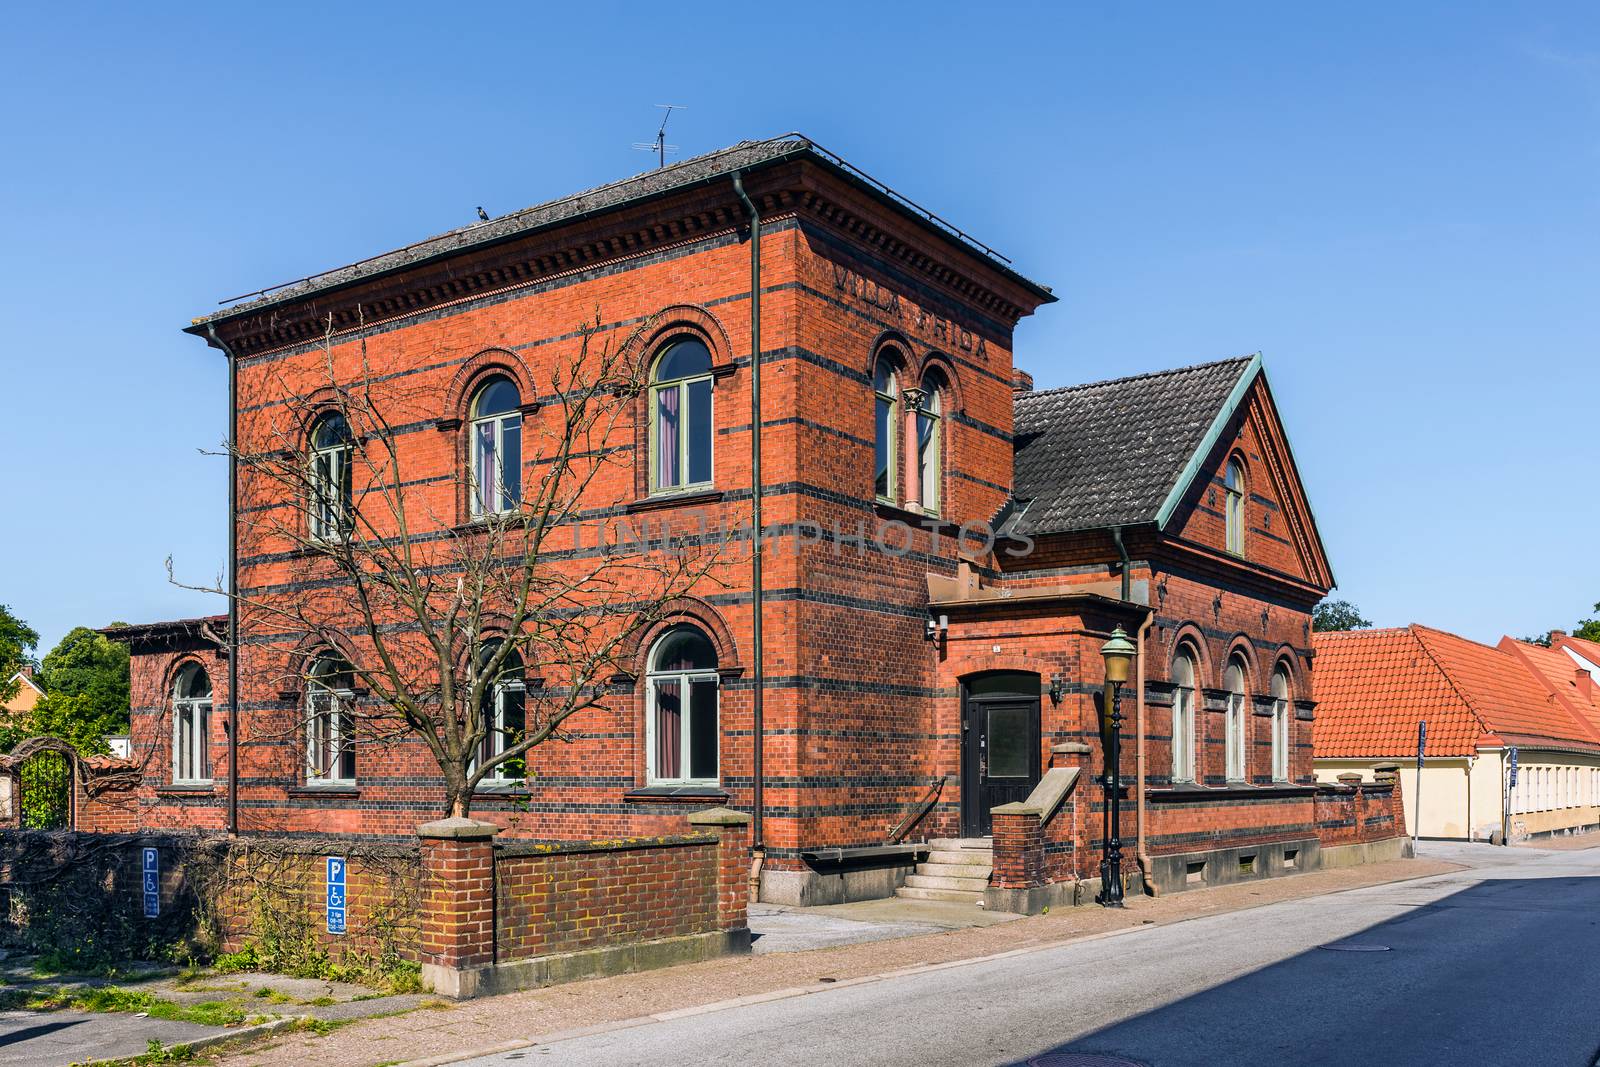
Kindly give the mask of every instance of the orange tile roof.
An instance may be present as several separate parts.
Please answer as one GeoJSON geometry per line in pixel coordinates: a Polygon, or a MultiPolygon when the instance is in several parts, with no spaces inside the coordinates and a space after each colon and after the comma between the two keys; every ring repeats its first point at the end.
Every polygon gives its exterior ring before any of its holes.
{"type": "Polygon", "coordinates": [[[1556,649],[1565,650],[1569,649],[1588,662],[1600,667],[1600,643],[1567,635],[1554,638],[1552,647],[1556,649]]]}
{"type": "Polygon", "coordinates": [[[1523,660],[1533,671],[1544,687],[1547,694],[1577,722],[1579,736],[1600,744],[1600,687],[1595,684],[1590,675],[1565,653],[1556,648],[1548,648],[1504,637],[1499,645],[1502,650],[1523,660]]]}
{"type": "Polygon", "coordinates": [[[1428,751],[1440,755],[1471,754],[1486,729],[1423,646],[1412,628],[1315,633],[1312,640],[1316,653],[1313,683],[1318,704],[1313,733],[1316,758],[1397,757],[1415,753],[1418,721],[1428,722],[1428,751]]]}
{"type": "Polygon", "coordinates": [[[1512,641],[1496,648],[1428,627],[1413,625],[1406,628],[1314,634],[1317,655],[1314,682],[1318,707],[1313,739],[1317,758],[1398,757],[1414,755],[1418,720],[1428,722],[1428,753],[1440,756],[1470,755],[1490,734],[1519,742],[1545,742],[1600,750],[1600,704],[1591,697],[1580,702],[1573,671],[1558,664],[1562,654],[1512,641]]]}

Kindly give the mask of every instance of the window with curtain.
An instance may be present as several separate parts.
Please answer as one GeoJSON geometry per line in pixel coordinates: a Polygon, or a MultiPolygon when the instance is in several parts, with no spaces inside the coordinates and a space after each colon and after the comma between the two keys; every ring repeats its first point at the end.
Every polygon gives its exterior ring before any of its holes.
{"type": "Polygon", "coordinates": [[[506,377],[494,377],[475,393],[470,410],[471,472],[471,514],[475,517],[513,512],[520,507],[522,491],[522,423],[520,395],[514,383],[506,377]]]}
{"type": "Polygon", "coordinates": [[[719,679],[715,649],[707,636],[695,626],[675,626],[660,637],[651,651],[647,677],[647,761],[649,782],[661,784],[713,784],[719,780],[719,679]]]}
{"type": "Polygon", "coordinates": [[[312,783],[350,783],[356,779],[356,762],[353,709],[354,705],[353,673],[347,663],[333,656],[324,654],[314,662],[308,676],[306,728],[307,780],[312,783]]]}
{"type": "Polygon", "coordinates": [[[942,444],[942,380],[935,374],[924,380],[922,401],[916,416],[916,453],[921,507],[931,515],[938,515],[941,510],[942,480],[941,450],[942,444]]]}
{"type": "MultiPolygon", "coordinates": [[[[478,760],[487,763],[524,739],[526,727],[526,698],[523,663],[516,651],[512,650],[501,663],[494,680],[485,690],[483,698],[483,720],[486,734],[479,748],[478,760]]],[[[501,762],[490,769],[483,781],[487,783],[508,783],[522,781],[526,776],[526,755],[522,754],[501,762]]],[[[480,665],[486,667],[503,643],[494,639],[485,643],[480,653],[480,665]]]]}
{"type": "Polygon", "coordinates": [[[1172,710],[1172,779],[1176,782],[1195,782],[1195,709],[1197,692],[1195,662],[1190,652],[1186,649],[1180,652],[1173,662],[1171,678],[1174,686],[1172,710]]]}
{"type": "Polygon", "coordinates": [[[1228,552],[1242,556],[1245,552],[1245,516],[1246,482],[1242,465],[1236,460],[1230,460],[1225,471],[1225,511],[1226,547],[1228,552]]]}
{"type": "Polygon", "coordinates": [[[1289,777],[1289,760],[1291,709],[1291,692],[1290,677],[1286,668],[1280,664],[1274,672],[1272,680],[1272,777],[1274,781],[1287,781],[1289,777]]]}
{"type": "Polygon", "coordinates": [[[879,500],[894,503],[897,484],[896,469],[896,441],[899,405],[898,378],[894,364],[894,351],[886,349],[879,354],[874,371],[875,409],[874,420],[874,493],[879,500]]]}
{"type": "Polygon", "coordinates": [[[311,537],[319,540],[332,541],[346,537],[350,531],[352,506],[351,436],[347,421],[341,413],[329,413],[314,424],[311,436],[309,521],[311,537]]]}
{"type": "Polygon", "coordinates": [[[181,669],[175,680],[173,698],[173,744],[172,779],[175,784],[206,784],[212,780],[209,746],[212,706],[212,687],[207,673],[198,663],[189,663],[181,669]]]}
{"type": "Polygon", "coordinates": [[[1226,728],[1225,737],[1225,760],[1226,778],[1231,781],[1243,781],[1246,773],[1246,760],[1245,755],[1247,710],[1246,673],[1243,662],[1235,656],[1229,662],[1224,673],[1224,688],[1227,692],[1226,728]]]}
{"type": "Polygon", "coordinates": [[[708,487],[712,484],[713,392],[710,351],[703,342],[689,336],[670,341],[656,361],[650,389],[650,487],[652,492],[677,492],[708,487]]]}

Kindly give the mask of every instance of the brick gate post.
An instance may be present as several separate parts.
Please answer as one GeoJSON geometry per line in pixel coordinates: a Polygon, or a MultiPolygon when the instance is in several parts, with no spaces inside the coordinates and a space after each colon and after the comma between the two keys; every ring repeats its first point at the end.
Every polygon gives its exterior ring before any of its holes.
{"type": "Polygon", "coordinates": [[[499,830],[495,825],[466,818],[453,817],[421,825],[417,828],[425,882],[421,945],[422,979],[437,993],[456,998],[470,997],[476,992],[484,970],[495,961],[494,930],[494,836],[499,830]]]}
{"type": "Polygon", "coordinates": [[[718,925],[722,931],[742,931],[748,927],[747,909],[749,886],[749,825],[752,818],[747,814],[723,806],[690,813],[687,818],[692,828],[712,830],[718,834],[718,925]]]}

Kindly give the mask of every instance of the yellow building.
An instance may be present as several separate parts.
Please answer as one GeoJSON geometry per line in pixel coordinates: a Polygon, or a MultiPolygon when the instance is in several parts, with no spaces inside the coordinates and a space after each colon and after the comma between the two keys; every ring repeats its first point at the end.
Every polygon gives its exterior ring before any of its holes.
{"type": "Polygon", "coordinates": [[[1423,837],[1486,840],[1508,831],[1513,840],[1600,826],[1600,663],[1592,671],[1559,647],[1547,648],[1505,638],[1494,647],[1414,624],[1406,628],[1316,634],[1315,772],[1320,782],[1351,772],[1370,778],[1377,767],[1395,763],[1400,769],[1408,831],[1423,837]],[[1419,723],[1426,723],[1427,745],[1421,772],[1416,763],[1419,723]],[[1515,787],[1509,774],[1514,750],[1517,767],[1515,787]]]}
{"type": "Polygon", "coordinates": [[[44,694],[44,690],[34,681],[32,668],[25,668],[14,675],[9,681],[17,686],[16,691],[10,699],[0,703],[0,717],[7,717],[30,711],[44,694]]]}

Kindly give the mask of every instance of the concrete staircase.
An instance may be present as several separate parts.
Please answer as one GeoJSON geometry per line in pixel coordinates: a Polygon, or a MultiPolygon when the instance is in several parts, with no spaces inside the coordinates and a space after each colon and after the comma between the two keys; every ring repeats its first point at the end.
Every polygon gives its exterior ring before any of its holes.
{"type": "Polygon", "coordinates": [[[991,837],[970,839],[936,839],[929,842],[930,852],[927,860],[918,864],[915,874],[907,876],[905,884],[896,890],[896,896],[909,899],[949,901],[970,904],[982,902],[993,868],[993,846],[991,837]]]}

